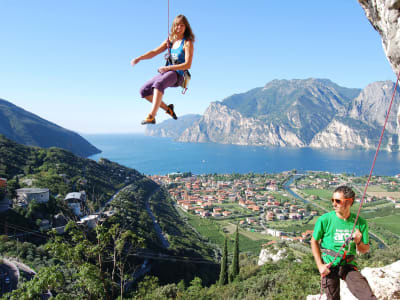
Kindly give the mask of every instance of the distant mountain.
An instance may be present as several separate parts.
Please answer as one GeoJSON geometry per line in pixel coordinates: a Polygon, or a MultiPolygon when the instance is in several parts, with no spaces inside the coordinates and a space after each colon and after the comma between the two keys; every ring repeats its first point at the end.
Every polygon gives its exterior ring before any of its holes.
{"type": "MultiPolygon", "coordinates": [[[[347,111],[342,115],[337,115],[326,128],[314,136],[310,144],[311,147],[324,148],[338,148],[342,149],[357,148],[376,148],[386,116],[386,112],[392,97],[394,87],[394,83],[390,81],[375,82],[368,85],[351,103],[347,111]]],[[[397,151],[399,146],[398,143],[398,136],[399,130],[395,111],[392,111],[389,117],[384,136],[383,144],[388,151],[397,151]]],[[[397,91],[392,109],[395,110],[400,103],[400,98],[397,91]]]]}
{"type": "Polygon", "coordinates": [[[25,145],[43,147],[41,148],[58,147],[70,151],[79,156],[85,157],[102,152],[92,145],[78,134],[74,132],[61,127],[55,124],[45,120],[36,115],[29,112],[5,100],[0,99],[0,133],[12,140],[25,145]]]}
{"type": "MultiPolygon", "coordinates": [[[[230,144],[304,147],[308,146],[312,147],[346,149],[357,148],[371,148],[376,147],[388,105],[394,85],[391,81],[372,83],[363,90],[342,87],[326,79],[311,79],[301,80],[275,80],[270,82],[263,87],[253,89],[245,93],[232,95],[221,102],[212,102],[201,119],[183,132],[176,140],[184,142],[212,142],[230,144]]],[[[397,135],[398,131],[395,114],[390,117],[384,141],[384,145],[387,150],[397,150],[397,135]]],[[[394,108],[400,103],[400,98],[397,94],[394,108]]]]}
{"type": "Polygon", "coordinates": [[[185,130],[190,127],[201,118],[201,115],[195,114],[189,114],[178,118],[178,120],[169,119],[159,124],[155,125],[148,125],[145,130],[145,134],[149,136],[169,137],[176,138],[180,136],[183,132],[185,130]]]}

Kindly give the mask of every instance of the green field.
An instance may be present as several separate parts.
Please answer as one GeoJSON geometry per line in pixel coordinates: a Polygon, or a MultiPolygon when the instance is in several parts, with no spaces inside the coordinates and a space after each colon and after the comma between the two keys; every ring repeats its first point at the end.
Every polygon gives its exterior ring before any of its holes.
{"type": "MultiPolygon", "coordinates": [[[[186,213],[186,216],[190,225],[194,227],[200,234],[202,236],[207,239],[212,243],[218,245],[222,250],[225,236],[226,234],[229,238],[229,243],[228,248],[231,252],[233,248],[234,238],[234,234],[232,226],[234,226],[236,231],[236,226],[230,223],[226,220],[220,220],[205,219],[186,213]],[[224,233],[224,228],[226,228],[227,234],[224,233]]],[[[269,235],[261,235],[260,233],[247,231],[239,228],[239,247],[241,252],[250,252],[257,255],[260,253],[261,245],[266,243],[272,239],[269,235]]]]}
{"type": "Polygon", "coordinates": [[[371,221],[398,235],[400,235],[400,214],[397,214],[393,215],[384,217],[380,217],[371,219],[369,220],[371,221]]]}
{"type": "Polygon", "coordinates": [[[332,191],[316,189],[305,189],[301,191],[309,195],[314,195],[319,197],[323,199],[330,199],[332,196],[332,191]]]}

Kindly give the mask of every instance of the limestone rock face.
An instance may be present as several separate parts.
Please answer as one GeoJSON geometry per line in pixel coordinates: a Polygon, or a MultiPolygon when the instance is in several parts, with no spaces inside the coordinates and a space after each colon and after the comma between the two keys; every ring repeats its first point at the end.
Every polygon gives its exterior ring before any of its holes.
{"type": "MultiPolygon", "coordinates": [[[[395,74],[398,75],[400,70],[400,0],[358,0],[364,10],[367,17],[370,22],[380,35],[381,36],[383,48],[395,74]]],[[[400,124],[400,107],[396,106],[397,111],[397,123],[400,124]]],[[[400,127],[397,133],[400,134],[400,127]]]]}
{"type": "Polygon", "coordinates": [[[375,143],[368,138],[363,135],[360,131],[351,127],[345,123],[338,120],[333,120],[323,132],[317,134],[314,138],[310,144],[310,147],[319,148],[344,149],[348,149],[367,148],[365,149],[375,148],[375,143]]]}
{"type": "MultiPolygon", "coordinates": [[[[400,299],[400,260],[390,265],[380,268],[364,268],[361,272],[366,278],[368,282],[377,299],[400,299]]],[[[351,293],[348,289],[346,283],[341,279],[340,288],[341,289],[340,296],[341,299],[352,300],[358,300],[351,293]]],[[[320,295],[311,295],[307,297],[307,300],[316,300],[320,299],[320,295]]],[[[321,299],[326,300],[326,296],[327,295],[323,294],[321,299]]]]}
{"type": "MultiPolygon", "coordinates": [[[[310,144],[311,147],[320,148],[345,149],[376,149],[377,144],[386,116],[386,110],[389,106],[392,96],[394,87],[394,83],[389,80],[384,82],[375,82],[367,86],[352,102],[347,112],[343,114],[338,114],[326,128],[320,132],[316,134],[310,144]]],[[[385,138],[383,142],[384,148],[389,151],[398,150],[398,126],[395,113],[392,111],[389,117],[385,133],[385,138]]],[[[400,95],[396,93],[393,108],[400,104],[400,95]]]]}
{"type": "Polygon", "coordinates": [[[169,119],[159,124],[155,125],[147,125],[145,130],[145,134],[149,136],[167,137],[176,138],[182,134],[185,129],[191,126],[199,120],[201,116],[196,114],[189,114],[178,118],[178,120],[169,119]]]}
{"type": "MultiPolygon", "coordinates": [[[[362,91],[358,97],[354,99],[348,113],[348,117],[370,124],[374,124],[381,128],[384,124],[386,113],[384,110],[388,108],[393,93],[394,85],[392,81],[387,81],[383,82],[375,82],[370,84],[362,91]]],[[[392,112],[389,117],[388,123],[386,127],[386,130],[391,133],[395,133],[397,129],[396,118],[395,114],[392,112]]],[[[400,96],[396,93],[395,103],[399,103],[400,96]]]]}
{"type": "MultiPolygon", "coordinates": [[[[283,80],[273,80],[262,88],[255,89],[243,94],[234,95],[221,102],[211,103],[206,111],[199,121],[188,127],[176,140],[183,142],[209,142],[227,144],[247,145],[305,147],[340,149],[376,149],[385,119],[386,111],[391,99],[394,87],[394,83],[390,81],[372,83],[363,90],[354,90],[340,87],[329,81],[317,79],[287,81],[283,80]]],[[[383,141],[382,148],[390,151],[398,149],[398,141],[396,116],[392,113],[389,118],[383,141]]],[[[400,104],[400,93],[396,93],[394,107],[400,104]]]]}
{"type": "Polygon", "coordinates": [[[283,146],[302,147],[306,145],[301,141],[297,135],[280,126],[274,126],[273,122],[266,123],[256,118],[250,117],[245,117],[239,112],[217,102],[210,104],[200,121],[184,131],[182,135],[176,140],[187,142],[212,142],[226,144],[249,145],[260,145],[283,146]]]}
{"type": "Polygon", "coordinates": [[[400,0],[358,0],[365,12],[368,19],[372,25],[378,32],[381,35],[383,47],[386,55],[396,75],[400,69],[400,25],[399,21],[400,15],[400,0]]]}
{"type": "Polygon", "coordinates": [[[271,261],[275,262],[280,260],[286,257],[287,255],[286,249],[283,248],[272,252],[270,248],[263,248],[260,253],[259,255],[258,264],[260,266],[266,263],[267,262],[271,261]]]}

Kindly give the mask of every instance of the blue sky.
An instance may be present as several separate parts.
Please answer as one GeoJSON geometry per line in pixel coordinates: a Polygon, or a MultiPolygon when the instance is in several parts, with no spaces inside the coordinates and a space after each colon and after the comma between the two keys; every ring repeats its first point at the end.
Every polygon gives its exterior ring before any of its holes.
{"type": "MultiPolygon", "coordinates": [[[[133,68],[130,64],[131,59],[159,45],[167,37],[168,9],[168,0],[117,0],[113,1],[97,0],[17,0],[0,0],[0,97],[63,127],[82,133],[121,133],[144,132],[140,122],[150,110],[150,104],[139,96],[138,92],[142,84],[156,74],[157,68],[164,64],[163,55],[141,62],[133,68]]],[[[177,14],[186,15],[196,36],[191,83],[186,95],[180,94],[180,89],[168,89],[164,97],[165,103],[175,103],[177,116],[192,113],[202,114],[210,102],[222,100],[232,94],[245,92],[253,88],[262,86],[274,79],[328,78],[341,86],[363,88],[370,82],[396,79],[384,54],[379,36],[367,20],[363,11],[356,0],[316,0],[296,1],[250,0],[246,1],[218,0],[170,0],[170,23],[177,14]]],[[[169,117],[161,110],[157,117],[158,123],[169,117]]]]}

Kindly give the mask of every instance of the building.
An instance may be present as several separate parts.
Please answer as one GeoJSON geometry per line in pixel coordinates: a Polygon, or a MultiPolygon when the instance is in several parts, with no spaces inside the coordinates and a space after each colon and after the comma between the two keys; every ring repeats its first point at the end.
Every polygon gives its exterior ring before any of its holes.
{"type": "Polygon", "coordinates": [[[86,192],[84,191],[80,191],[82,192],[72,192],[67,194],[64,200],[71,209],[76,216],[80,216],[82,213],[82,209],[84,208],[84,204],[86,200],[86,192]]]}
{"type": "Polygon", "coordinates": [[[5,178],[0,178],[0,188],[7,188],[7,179],[5,178]]]}
{"type": "Polygon", "coordinates": [[[45,203],[49,201],[49,189],[47,188],[22,188],[16,190],[17,196],[17,203],[21,205],[22,206],[27,205],[32,201],[34,200],[39,203],[45,203]]]}
{"type": "Polygon", "coordinates": [[[96,227],[99,216],[97,215],[89,215],[79,219],[81,220],[76,223],[81,224],[83,224],[87,226],[92,229],[95,227],[96,227]]]}

